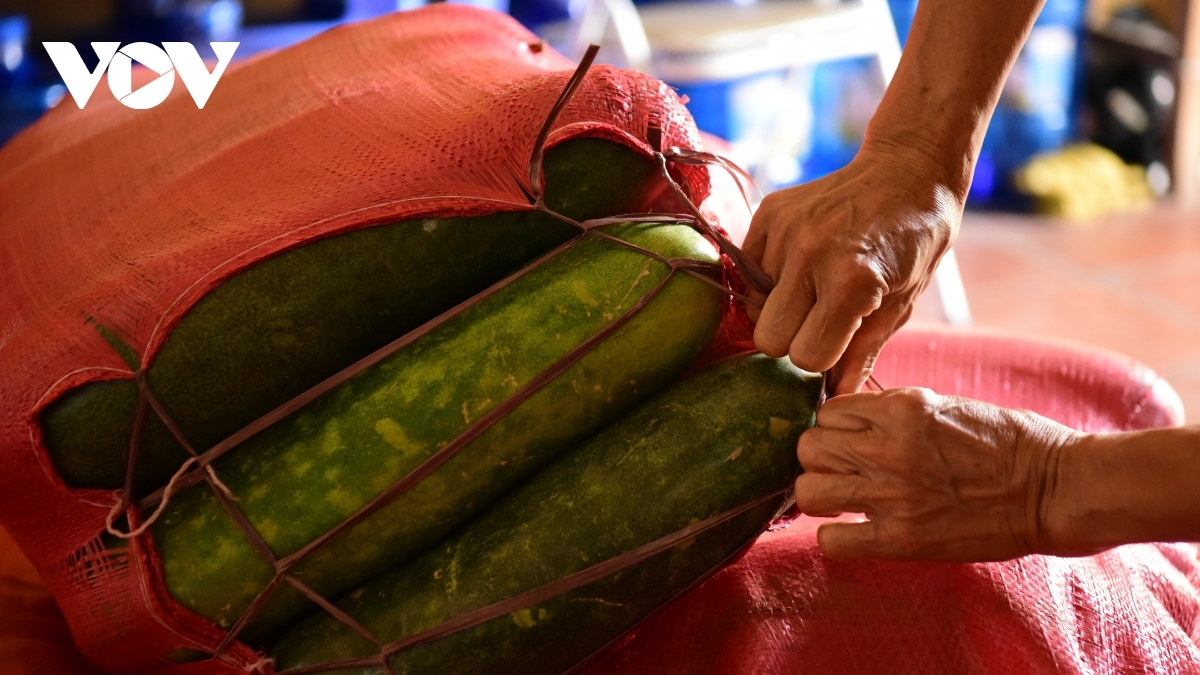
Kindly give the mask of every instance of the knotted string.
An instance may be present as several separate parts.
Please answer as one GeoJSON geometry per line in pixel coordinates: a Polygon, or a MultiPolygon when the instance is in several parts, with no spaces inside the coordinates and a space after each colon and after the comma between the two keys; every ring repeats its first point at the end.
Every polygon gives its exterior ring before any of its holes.
{"type": "MultiPolygon", "coordinates": [[[[545,206],[543,162],[545,145],[553,126],[581,84],[599,49],[592,45],[550,111],[533,145],[528,174],[529,186],[518,184],[533,208],[578,227],[581,233],[521,270],[418,327],[287,402],[202,453],[196,452],[164,406],[155,398],[140,367],[135,373],[139,394],[124,488],[115,494],[116,502],[106,521],[106,531],[125,540],[140,536],[160,517],[173,493],[205,480],[213,489],[222,505],[258,553],[271,564],[276,573],[211,652],[213,657],[227,659],[223,654],[283,583],[290,585],[342,623],[380,647],[379,655],[300,669],[289,673],[314,673],[361,665],[378,666],[391,675],[388,658],[401,650],[457,632],[580,587],[638,563],[773,500],[783,500],[776,517],[790,504],[790,489],[764,496],[556,581],[454,619],[420,633],[385,644],[347,614],[291,575],[288,571],[325,544],[407,492],[516,407],[568,369],[641,312],[679,272],[689,274],[721,289],[727,295],[749,303],[749,298],[719,280],[722,265],[689,259],[670,259],[596,229],[614,223],[639,222],[686,224],[703,233],[735,266],[751,286],[766,296],[774,285],[772,280],[716,227],[709,223],[669,171],[668,162],[686,165],[715,164],[732,173],[749,207],[739,176],[750,176],[721,156],[673,147],[665,153],[661,148],[661,130],[654,119],[647,134],[663,176],[688,214],[634,214],[577,222],[545,206]],[[667,265],[670,272],[628,310],[541,373],[353,515],[291,555],[279,559],[235,503],[237,498],[220,480],[211,463],[250,438],[425,335],[591,236],[601,238],[667,265]],[[156,414],[190,455],[164,487],[133,504],[132,499],[137,452],[148,408],[156,414]],[[156,507],[152,514],[129,533],[118,532],[113,524],[122,511],[134,524],[142,509],[156,507]]],[[[245,667],[246,672],[263,672],[273,666],[273,660],[263,657],[245,667]]]]}

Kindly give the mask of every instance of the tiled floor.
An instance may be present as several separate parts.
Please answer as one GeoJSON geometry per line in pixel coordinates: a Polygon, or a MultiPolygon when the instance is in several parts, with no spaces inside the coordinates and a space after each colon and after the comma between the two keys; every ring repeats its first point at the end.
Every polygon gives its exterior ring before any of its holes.
{"type": "MultiPolygon", "coordinates": [[[[1130,354],[1163,375],[1182,397],[1189,422],[1200,422],[1200,214],[1164,209],[1109,218],[1084,229],[1045,219],[996,214],[967,214],[956,249],[975,324],[1008,330],[1068,338],[1130,354]]],[[[917,317],[941,318],[933,292],[919,302],[917,317]]]]}

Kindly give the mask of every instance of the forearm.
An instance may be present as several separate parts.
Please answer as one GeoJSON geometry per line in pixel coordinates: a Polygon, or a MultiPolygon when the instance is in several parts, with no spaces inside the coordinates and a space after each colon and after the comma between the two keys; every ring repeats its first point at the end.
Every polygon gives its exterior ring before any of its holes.
{"type": "Polygon", "coordinates": [[[768,194],[754,216],[743,249],[777,284],[767,297],[751,289],[749,315],[756,322],[755,345],[769,356],[789,356],[798,367],[823,372],[840,363],[843,375],[836,389],[840,395],[860,391],[886,341],[911,315],[915,301],[933,277],[940,260],[955,241],[983,134],[1004,82],[1044,0],[921,0],[913,31],[895,77],[868,127],[862,150],[849,165],[820,179],[768,194]]]}
{"type": "Polygon", "coordinates": [[[1122,544],[1144,542],[1200,541],[1200,425],[1174,429],[1162,429],[1118,434],[1082,436],[1074,443],[1062,447],[1051,460],[1042,515],[1051,553],[1088,554],[1122,544]]]}
{"type": "Polygon", "coordinates": [[[921,0],[900,66],[868,128],[865,148],[899,146],[919,154],[927,164],[911,168],[921,176],[946,187],[961,203],[965,198],[986,127],[1007,76],[1045,0],[921,0]]]}

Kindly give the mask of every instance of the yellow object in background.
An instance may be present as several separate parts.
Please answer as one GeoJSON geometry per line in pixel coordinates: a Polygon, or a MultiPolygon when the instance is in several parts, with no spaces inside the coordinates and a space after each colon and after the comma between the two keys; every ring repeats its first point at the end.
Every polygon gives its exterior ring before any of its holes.
{"type": "Polygon", "coordinates": [[[1147,208],[1153,204],[1154,197],[1146,178],[1146,171],[1144,167],[1125,164],[1116,154],[1098,145],[1087,143],[1069,147],[1060,151],[1036,156],[1015,174],[1016,186],[1023,192],[1037,198],[1039,212],[1049,215],[1058,215],[1074,221],[1085,221],[1104,215],[1147,208]]]}

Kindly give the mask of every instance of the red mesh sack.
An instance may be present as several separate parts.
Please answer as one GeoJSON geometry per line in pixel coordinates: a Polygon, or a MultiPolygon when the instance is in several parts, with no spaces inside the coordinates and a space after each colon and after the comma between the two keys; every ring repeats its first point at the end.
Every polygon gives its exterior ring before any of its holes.
{"type": "Polygon", "coordinates": [[[58,475],[41,439],[38,413],[70,389],[101,380],[134,379],[136,374],[89,322],[98,320],[131,347],[140,363],[148,365],[187,310],[225,279],[262,260],[317,239],[377,224],[421,217],[461,216],[532,209],[540,188],[532,159],[544,148],[582,135],[604,137],[659,160],[682,202],[701,203],[709,188],[694,124],[675,93],[656,79],[606,66],[593,68],[581,80],[571,79],[572,65],[507,17],[465,7],[438,6],[327,32],[305,44],[231,67],[203,111],[179,88],[153,111],[134,111],[99,95],[82,111],[67,103],[55,110],[0,151],[0,288],[0,369],[0,521],[28,556],[57,601],[83,654],[111,673],[270,673],[272,664],[241,643],[223,644],[227,634],[168,595],[154,548],[135,536],[124,549],[109,549],[100,538],[115,502],[108,490],[70,489],[58,475]],[[188,650],[211,652],[220,645],[220,658],[174,664],[188,650]],[[563,88],[578,83],[564,108],[563,88]],[[660,148],[675,158],[669,170],[660,148]]]}

